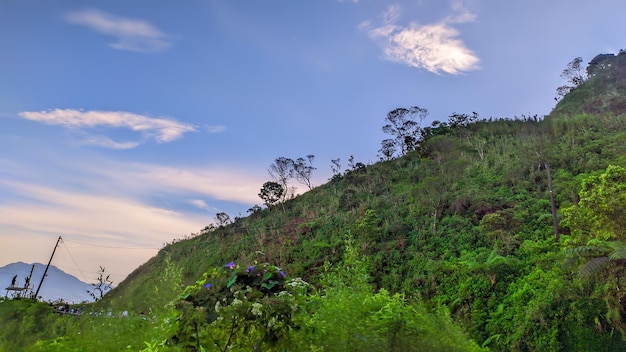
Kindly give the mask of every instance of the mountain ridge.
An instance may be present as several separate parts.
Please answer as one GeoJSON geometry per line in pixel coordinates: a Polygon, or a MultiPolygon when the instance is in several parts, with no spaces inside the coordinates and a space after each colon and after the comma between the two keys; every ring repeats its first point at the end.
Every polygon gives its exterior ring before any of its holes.
{"type": "MultiPolygon", "coordinates": [[[[72,275],[66,273],[62,270],[54,265],[50,265],[44,281],[41,287],[39,294],[41,300],[50,302],[62,300],[71,303],[90,302],[94,299],[86,292],[93,289],[92,285],[84,282],[72,275]]],[[[30,274],[31,270],[34,264],[34,269],[29,283],[30,291],[34,294],[41,281],[46,265],[41,263],[26,263],[22,261],[8,264],[0,268],[0,289],[4,291],[4,295],[9,297],[16,294],[18,291],[7,290],[11,285],[13,277],[17,276],[15,286],[23,289],[26,277],[30,274]]]]}

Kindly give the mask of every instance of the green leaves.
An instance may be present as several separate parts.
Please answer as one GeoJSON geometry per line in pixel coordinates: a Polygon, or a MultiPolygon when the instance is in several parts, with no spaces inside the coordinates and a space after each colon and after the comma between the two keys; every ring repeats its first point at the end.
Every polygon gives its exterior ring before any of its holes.
{"type": "Polygon", "coordinates": [[[579,194],[580,200],[578,204],[563,210],[564,218],[563,224],[570,228],[576,240],[595,238],[602,240],[626,240],[626,168],[610,164],[602,174],[590,176],[583,180],[579,194]]]}

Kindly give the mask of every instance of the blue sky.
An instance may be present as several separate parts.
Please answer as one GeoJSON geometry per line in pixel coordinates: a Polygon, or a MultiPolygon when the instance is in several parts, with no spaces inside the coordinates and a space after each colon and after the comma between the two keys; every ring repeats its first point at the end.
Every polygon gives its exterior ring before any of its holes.
{"type": "Polygon", "coordinates": [[[415,0],[215,1],[4,1],[0,3],[0,238],[0,266],[16,261],[46,262],[58,235],[64,236],[66,249],[56,254],[54,264],[84,280],[92,280],[99,266],[105,266],[116,283],[152,256],[166,242],[196,232],[214,221],[217,211],[243,217],[252,205],[262,203],[257,195],[263,183],[270,179],[266,169],[277,156],[296,158],[314,154],[314,184],[323,184],[331,175],[331,159],[340,158],[344,168],[351,154],[361,163],[377,162],[385,114],[398,107],[420,106],[429,110],[428,124],[434,119],[445,121],[450,114],[478,112],[481,117],[508,117],[549,113],[554,104],[555,89],[564,83],[559,75],[568,62],[580,55],[586,63],[599,53],[615,53],[626,46],[622,26],[626,3],[620,0],[576,1],[415,0]]]}

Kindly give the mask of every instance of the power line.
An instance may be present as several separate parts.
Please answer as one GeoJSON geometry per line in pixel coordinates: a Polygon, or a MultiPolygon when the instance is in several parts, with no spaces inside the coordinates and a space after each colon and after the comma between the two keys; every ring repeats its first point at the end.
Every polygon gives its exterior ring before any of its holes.
{"type": "Polygon", "coordinates": [[[63,239],[64,248],[66,249],[66,250],[72,261],[76,267],[76,268],[81,274],[85,282],[87,281],[87,280],[83,272],[79,267],[69,250],[63,239]]]}
{"type": "MultiPolygon", "coordinates": [[[[128,249],[145,250],[149,250],[160,249],[160,246],[159,248],[155,247],[133,247],[113,246],[109,246],[93,244],[82,242],[71,240],[65,240],[65,241],[84,245],[92,247],[110,248],[115,249],[128,249]]],[[[74,248],[84,248],[82,247],[71,247],[74,248]]]]}

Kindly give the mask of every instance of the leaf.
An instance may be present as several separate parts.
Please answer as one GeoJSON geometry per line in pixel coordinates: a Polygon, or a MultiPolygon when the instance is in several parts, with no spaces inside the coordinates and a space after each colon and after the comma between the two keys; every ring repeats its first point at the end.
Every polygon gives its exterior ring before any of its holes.
{"type": "Polygon", "coordinates": [[[579,275],[582,277],[587,277],[598,274],[598,273],[606,268],[610,261],[609,257],[600,257],[594,258],[588,261],[580,270],[579,275]]]}
{"type": "Polygon", "coordinates": [[[237,280],[237,276],[235,275],[234,274],[228,282],[226,286],[228,288],[230,288],[236,281],[237,280]]]}
{"type": "Polygon", "coordinates": [[[622,260],[626,259],[626,249],[624,248],[619,248],[621,249],[617,249],[610,253],[609,258],[612,261],[622,260]]]}

